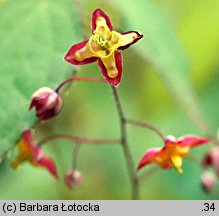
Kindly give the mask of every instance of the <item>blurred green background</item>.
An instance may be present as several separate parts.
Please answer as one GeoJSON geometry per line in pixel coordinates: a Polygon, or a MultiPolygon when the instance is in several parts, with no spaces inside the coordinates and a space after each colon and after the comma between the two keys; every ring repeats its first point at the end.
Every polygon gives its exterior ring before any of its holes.
{"type": "MultiPolygon", "coordinates": [[[[144,34],[144,38],[132,47],[122,52],[123,56],[123,77],[118,89],[126,116],[133,119],[141,120],[156,126],[167,135],[171,134],[177,137],[186,134],[194,134],[203,136],[202,126],[199,122],[201,116],[209,125],[212,134],[216,134],[219,117],[218,103],[219,79],[218,73],[219,69],[218,53],[219,49],[219,0],[189,0],[179,1],[171,0],[137,1],[125,0],[120,1],[112,0],[107,2],[101,1],[42,0],[18,1],[0,0],[0,91],[0,113],[1,121],[0,142],[1,147],[14,145],[11,140],[18,138],[22,130],[26,128],[33,123],[33,112],[27,112],[28,104],[32,94],[36,89],[46,85],[52,87],[56,86],[64,77],[68,77],[72,72],[72,66],[65,62],[63,58],[70,46],[90,37],[90,16],[95,9],[101,7],[110,17],[115,30],[121,31],[136,30],[144,34]],[[14,110],[9,110],[10,106],[14,102],[7,99],[15,96],[4,85],[8,86],[14,85],[17,90],[25,92],[25,98],[21,105],[15,98],[14,110]],[[15,130],[13,136],[8,135],[15,130]],[[20,77],[14,81],[13,77],[20,77]],[[4,101],[9,101],[6,106],[4,101]]],[[[22,164],[17,171],[11,170],[10,163],[16,152],[9,155],[0,165],[0,199],[130,199],[131,190],[123,152],[121,146],[103,145],[83,145],[79,154],[78,168],[84,177],[83,185],[73,190],[68,189],[64,183],[63,177],[66,171],[71,168],[72,154],[72,143],[61,141],[55,141],[45,146],[45,151],[55,159],[60,177],[59,181],[55,181],[45,170],[35,168],[27,163],[22,164]]],[[[40,125],[37,129],[35,136],[37,140],[45,136],[58,133],[75,135],[93,138],[119,138],[119,122],[110,88],[107,84],[97,83],[78,82],[73,84],[66,92],[63,98],[65,106],[61,114],[56,118],[40,125]]],[[[184,172],[181,176],[174,170],[166,171],[159,169],[141,183],[141,199],[219,199],[219,184],[211,195],[205,195],[200,186],[200,180],[201,170],[198,164],[188,158],[184,160],[183,168],[184,172]]],[[[136,165],[144,152],[150,147],[163,146],[159,138],[148,130],[128,126],[128,140],[136,165]]],[[[97,63],[81,66],[76,75],[101,77],[97,63]]],[[[200,159],[211,146],[202,146],[192,151],[191,155],[200,159]]],[[[147,166],[141,173],[151,168],[147,166]]]]}

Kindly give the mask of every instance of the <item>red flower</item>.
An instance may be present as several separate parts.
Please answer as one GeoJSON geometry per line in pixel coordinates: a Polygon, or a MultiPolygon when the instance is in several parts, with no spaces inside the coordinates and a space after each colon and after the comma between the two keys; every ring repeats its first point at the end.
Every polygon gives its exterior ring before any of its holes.
{"type": "Polygon", "coordinates": [[[43,87],[38,90],[32,95],[32,100],[30,106],[30,111],[34,106],[36,110],[36,116],[43,120],[46,120],[52,118],[60,113],[61,109],[62,109],[63,103],[61,97],[53,90],[47,87],[43,87]]]}
{"type": "Polygon", "coordinates": [[[56,178],[57,178],[56,166],[55,166],[54,162],[50,157],[46,156],[42,150],[35,142],[32,137],[31,132],[30,130],[27,130],[23,132],[23,135],[18,144],[20,153],[16,159],[12,162],[12,166],[13,168],[17,168],[22,162],[26,161],[30,162],[33,166],[42,167],[46,168],[50,173],[50,174],[56,178]]]}
{"type": "Polygon", "coordinates": [[[104,77],[111,85],[116,86],[120,83],[122,72],[122,59],[121,54],[116,50],[120,49],[122,50],[127,48],[131,45],[135,43],[144,36],[135,31],[131,31],[125,32],[121,34],[113,30],[111,22],[108,16],[100,9],[96,9],[93,13],[92,18],[92,33],[91,37],[87,40],[72,46],[65,57],[65,60],[70,63],[75,65],[79,65],[86,64],[97,61],[104,77]]]}
{"type": "Polygon", "coordinates": [[[140,161],[138,166],[138,170],[147,165],[151,163],[155,163],[162,167],[164,169],[168,169],[172,168],[172,167],[176,169],[178,173],[182,173],[183,171],[181,167],[182,165],[182,158],[188,155],[189,152],[191,148],[199,146],[199,145],[207,143],[208,141],[209,140],[193,136],[184,136],[178,139],[177,139],[173,136],[168,136],[165,141],[164,147],[162,148],[156,148],[150,149],[145,153],[140,161]]]}

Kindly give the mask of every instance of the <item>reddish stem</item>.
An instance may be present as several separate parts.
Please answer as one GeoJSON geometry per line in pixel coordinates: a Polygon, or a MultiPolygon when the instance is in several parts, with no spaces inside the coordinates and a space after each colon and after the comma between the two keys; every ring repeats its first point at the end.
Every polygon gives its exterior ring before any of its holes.
{"type": "Polygon", "coordinates": [[[154,132],[155,133],[165,142],[165,137],[163,133],[158,129],[155,127],[151,125],[140,121],[128,119],[125,119],[126,123],[132,124],[132,125],[148,129],[154,132]]]}
{"type": "Polygon", "coordinates": [[[110,144],[119,144],[122,142],[118,139],[97,139],[83,138],[78,136],[74,136],[68,135],[56,134],[58,135],[52,135],[45,138],[39,141],[38,144],[40,146],[50,141],[57,140],[61,140],[72,141],[78,144],[110,144]]]}
{"type": "Polygon", "coordinates": [[[105,82],[107,81],[103,78],[87,77],[73,77],[69,78],[60,83],[58,87],[57,87],[55,91],[58,93],[59,93],[60,89],[66,84],[70,82],[77,81],[81,81],[96,82],[105,82]]]}

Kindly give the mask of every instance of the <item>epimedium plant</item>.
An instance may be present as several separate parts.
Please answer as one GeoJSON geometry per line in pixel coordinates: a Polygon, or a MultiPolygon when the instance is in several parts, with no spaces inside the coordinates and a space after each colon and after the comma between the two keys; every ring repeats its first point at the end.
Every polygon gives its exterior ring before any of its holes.
{"type": "MultiPolygon", "coordinates": [[[[61,112],[63,104],[61,88],[70,82],[82,81],[91,82],[102,82],[111,87],[120,122],[120,137],[116,139],[91,139],[67,135],[55,135],[46,137],[38,142],[34,140],[32,129],[30,128],[24,131],[22,136],[18,143],[19,151],[20,152],[16,159],[12,162],[12,167],[17,168],[22,162],[26,161],[30,162],[33,166],[46,168],[53,177],[58,178],[58,174],[54,160],[45,154],[42,149],[44,144],[49,141],[59,139],[68,140],[75,143],[72,168],[66,172],[64,179],[67,186],[72,187],[78,186],[83,182],[83,177],[77,165],[78,152],[80,151],[80,146],[84,144],[104,144],[111,143],[121,145],[123,149],[125,159],[127,163],[127,167],[132,188],[132,199],[139,199],[139,184],[138,171],[148,165],[154,163],[166,170],[173,168],[180,174],[183,173],[182,166],[182,159],[187,156],[192,148],[209,143],[211,137],[203,138],[193,135],[185,135],[177,139],[173,136],[166,136],[158,129],[151,125],[135,120],[127,118],[124,114],[117,88],[120,83],[122,75],[122,57],[119,51],[127,48],[139,40],[144,36],[136,31],[128,31],[121,34],[113,30],[111,22],[107,14],[100,9],[93,11],[91,25],[92,34],[89,39],[74,45],[70,48],[65,57],[66,61],[74,65],[82,65],[98,61],[98,64],[103,75],[103,78],[80,77],[75,76],[61,82],[55,90],[47,87],[41,88],[34,93],[30,105],[30,109],[36,108],[36,115],[40,121],[48,120],[56,116],[61,112]],[[133,158],[128,143],[126,126],[129,124],[138,127],[142,127],[150,130],[159,136],[164,144],[163,148],[158,148],[148,149],[140,160],[138,166],[135,167],[133,158]]],[[[218,155],[218,146],[215,146],[204,158],[202,164],[203,168],[213,167],[218,175],[219,166],[218,155]]],[[[201,179],[204,190],[208,192],[212,191],[216,183],[216,177],[206,170],[201,179]]]]}

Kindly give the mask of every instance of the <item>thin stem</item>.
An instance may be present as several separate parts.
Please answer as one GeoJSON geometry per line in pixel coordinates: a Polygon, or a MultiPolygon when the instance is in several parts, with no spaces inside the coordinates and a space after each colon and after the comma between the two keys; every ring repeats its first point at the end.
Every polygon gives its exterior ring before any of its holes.
{"type": "Polygon", "coordinates": [[[75,145],[73,152],[72,158],[73,156],[72,165],[72,170],[75,170],[77,168],[77,164],[79,152],[81,148],[81,144],[77,143],[79,144],[75,145]]]}
{"type": "Polygon", "coordinates": [[[125,119],[126,123],[128,123],[132,125],[144,128],[146,128],[152,131],[158,135],[163,141],[165,141],[165,137],[163,133],[158,129],[155,127],[151,125],[140,121],[128,119],[125,119]]]}
{"type": "Polygon", "coordinates": [[[64,140],[82,144],[100,144],[98,145],[105,144],[121,144],[121,141],[118,139],[97,139],[83,138],[78,136],[74,136],[68,135],[56,134],[58,135],[52,135],[44,138],[38,142],[38,145],[41,146],[46,143],[50,141],[64,140]]]}
{"type": "Polygon", "coordinates": [[[57,87],[55,91],[58,93],[62,87],[66,84],[70,82],[77,81],[81,81],[96,82],[105,82],[107,81],[103,78],[87,77],[72,77],[70,78],[69,78],[60,83],[58,87],[57,87]]]}
{"type": "Polygon", "coordinates": [[[112,86],[112,89],[116,105],[119,116],[120,121],[121,135],[121,144],[123,148],[128,170],[129,172],[130,179],[132,186],[132,199],[139,199],[139,189],[138,180],[132,156],[127,142],[126,129],[125,118],[124,114],[119,97],[119,96],[115,87],[112,86]]]}
{"type": "Polygon", "coordinates": [[[148,169],[142,173],[139,177],[139,182],[144,182],[152,175],[153,175],[156,170],[158,170],[158,167],[156,166],[151,167],[150,169],[148,169]]]}

